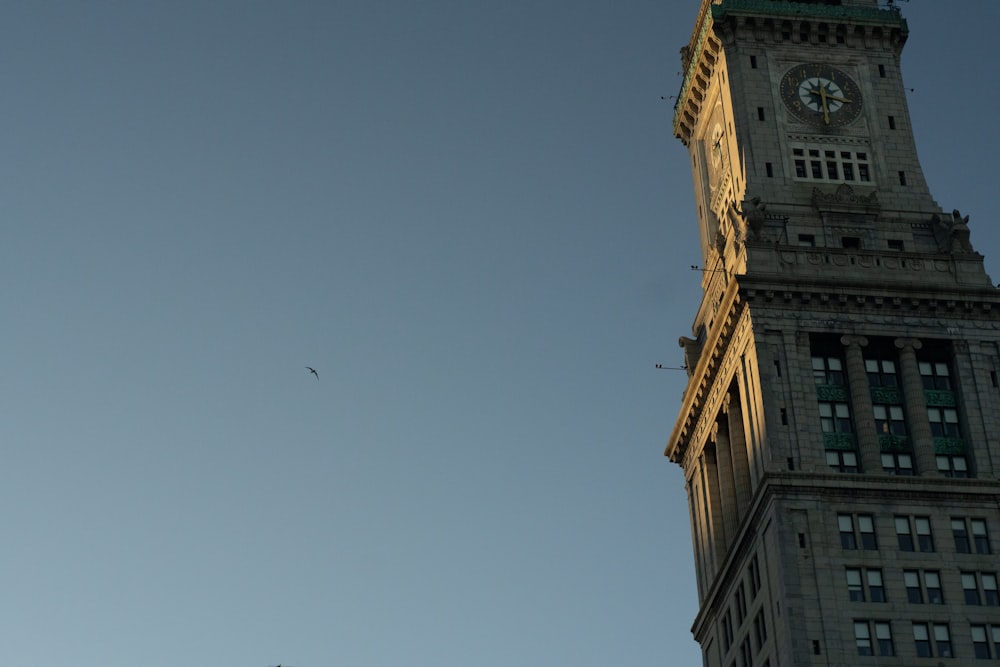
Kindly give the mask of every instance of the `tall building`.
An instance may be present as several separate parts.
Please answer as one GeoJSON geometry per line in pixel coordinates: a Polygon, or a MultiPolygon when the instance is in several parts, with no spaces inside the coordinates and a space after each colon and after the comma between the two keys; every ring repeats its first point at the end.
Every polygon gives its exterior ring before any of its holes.
{"type": "Polygon", "coordinates": [[[690,152],[700,236],[703,298],[690,337],[681,338],[689,378],[666,454],[686,475],[700,608],[692,626],[707,667],[894,665],[967,664],[978,658],[1000,659],[1000,316],[1000,297],[970,239],[968,217],[942,208],[932,199],[918,160],[899,62],[909,29],[897,6],[876,0],[702,0],[691,41],[682,51],[684,78],[675,111],[674,131],[690,152]]]}

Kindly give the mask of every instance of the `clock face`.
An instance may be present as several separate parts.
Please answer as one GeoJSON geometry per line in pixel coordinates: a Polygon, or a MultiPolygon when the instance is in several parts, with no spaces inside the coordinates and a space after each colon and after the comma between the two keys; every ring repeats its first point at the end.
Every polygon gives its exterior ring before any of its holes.
{"type": "Polygon", "coordinates": [[[717,169],[722,165],[723,159],[723,147],[724,131],[720,123],[716,123],[710,135],[710,147],[713,167],[717,169]]]}
{"type": "Polygon", "coordinates": [[[862,107],[862,99],[859,87],[846,73],[832,66],[815,64],[801,64],[790,69],[781,80],[780,89],[781,98],[791,113],[798,119],[811,124],[830,127],[844,126],[859,118],[862,107]]]}

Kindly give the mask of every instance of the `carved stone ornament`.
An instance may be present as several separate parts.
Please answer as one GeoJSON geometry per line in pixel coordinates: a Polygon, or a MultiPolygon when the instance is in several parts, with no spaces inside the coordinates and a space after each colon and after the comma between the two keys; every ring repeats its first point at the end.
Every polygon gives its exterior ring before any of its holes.
{"type": "Polygon", "coordinates": [[[880,207],[876,190],[865,195],[859,194],[849,185],[845,183],[838,186],[834,192],[830,193],[823,192],[820,188],[813,188],[812,201],[817,208],[852,209],[863,209],[867,212],[877,211],[880,207]]]}
{"type": "Polygon", "coordinates": [[[969,216],[963,216],[957,209],[952,212],[951,217],[943,217],[937,213],[932,216],[931,225],[940,251],[944,253],[970,253],[974,252],[970,239],[970,230],[968,226],[969,216]]]}
{"type": "Polygon", "coordinates": [[[756,196],[743,201],[740,208],[733,206],[740,228],[740,232],[742,239],[752,241],[761,240],[762,233],[766,217],[766,212],[767,204],[762,202],[760,197],[756,196]]]}

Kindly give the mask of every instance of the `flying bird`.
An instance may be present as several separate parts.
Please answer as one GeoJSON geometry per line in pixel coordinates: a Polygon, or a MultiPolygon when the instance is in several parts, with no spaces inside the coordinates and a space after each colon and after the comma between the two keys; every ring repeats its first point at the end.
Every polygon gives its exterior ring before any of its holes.
{"type": "Polygon", "coordinates": [[[314,368],[307,366],[305,368],[314,375],[315,375],[317,380],[319,379],[318,373],[314,368]]]}

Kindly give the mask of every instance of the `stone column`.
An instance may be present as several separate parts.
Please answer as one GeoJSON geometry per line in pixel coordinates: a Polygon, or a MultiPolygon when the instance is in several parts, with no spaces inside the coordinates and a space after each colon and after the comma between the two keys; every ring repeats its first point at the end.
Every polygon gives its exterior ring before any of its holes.
{"type": "Polygon", "coordinates": [[[881,473],[882,469],[878,439],[870,391],[862,349],[868,342],[864,336],[846,335],[841,337],[841,343],[845,346],[846,358],[846,368],[850,393],[852,411],[854,415],[862,472],[869,474],[881,473]]]}
{"type": "Polygon", "coordinates": [[[738,517],[742,517],[748,508],[752,498],[749,459],[743,417],[742,406],[738,398],[734,399],[732,393],[728,393],[723,400],[722,410],[727,416],[726,423],[730,441],[733,465],[733,474],[735,481],[735,491],[737,506],[736,512],[738,517]]]}
{"type": "Polygon", "coordinates": [[[900,371],[905,404],[916,463],[917,474],[939,476],[935,459],[933,437],[927,414],[927,408],[923,385],[915,352],[923,346],[919,340],[910,338],[900,338],[895,340],[895,345],[899,350],[900,371]]]}
{"type": "Polygon", "coordinates": [[[700,547],[700,535],[698,527],[698,521],[697,498],[695,486],[690,479],[686,481],[685,486],[688,495],[691,533],[691,537],[695,553],[696,580],[700,602],[704,602],[705,596],[705,592],[708,588],[707,584],[703,581],[702,555],[700,547]]]}
{"type": "Polygon", "coordinates": [[[730,439],[727,432],[720,428],[720,424],[716,423],[710,436],[716,445],[718,479],[719,483],[724,531],[726,544],[731,544],[735,538],[738,527],[738,517],[736,511],[736,496],[730,439]]]}
{"type": "Polygon", "coordinates": [[[703,454],[709,501],[709,518],[714,552],[715,556],[714,569],[718,569],[724,561],[728,546],[724,522],[724,510],[725,504],[720,487],[717,462],[717,453],[715,448],[706,446],[703,454]]]}

